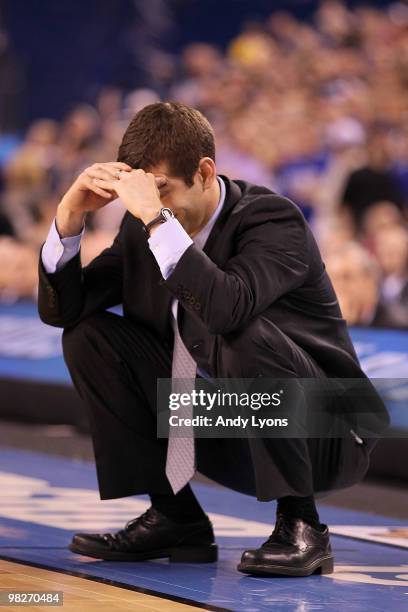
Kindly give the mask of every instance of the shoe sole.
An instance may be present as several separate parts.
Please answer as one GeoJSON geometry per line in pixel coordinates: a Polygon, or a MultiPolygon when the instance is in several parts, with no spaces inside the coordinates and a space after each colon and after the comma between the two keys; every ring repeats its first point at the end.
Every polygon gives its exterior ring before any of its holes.
{"type": "Polygon", "coordinates": [[[318,560],[306,567],[298,568],[284,566],[270,565],[246,564],[240,563],[237,567],[239,572],[262,576],[277,575],[282,575],[302,577],[309,576],[315,573],[326,574],[332,573],[334,568],[334,558],[330,556],[318,560]]]}
{"type": "Polygon", "coordinates": [[[217,561],[218,557],[218,547],[215,543],[205,547],[179,547],[139,553],[125,553],[113,551],[107,551],[102,553],[95,549],[88,548],[84,549],[71,543],[68,547],[71,552],[98,559],[114,561],[143,561],[151,559],[168,558],[170,562],[177,563],[208,563],[217,561]]]}

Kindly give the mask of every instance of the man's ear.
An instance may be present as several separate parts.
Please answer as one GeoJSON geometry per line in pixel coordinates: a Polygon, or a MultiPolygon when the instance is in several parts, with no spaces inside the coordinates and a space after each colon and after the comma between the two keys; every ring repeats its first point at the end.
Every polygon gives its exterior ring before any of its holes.
{"type": "Polygon", "coordinates": [[[203,190],[203,191],[211,187],[212,184],[216,177],[216,169],[214,161],[210,157],[205,157],[200,160],[199,165],[199,174],[200,180],[203,190]]]}

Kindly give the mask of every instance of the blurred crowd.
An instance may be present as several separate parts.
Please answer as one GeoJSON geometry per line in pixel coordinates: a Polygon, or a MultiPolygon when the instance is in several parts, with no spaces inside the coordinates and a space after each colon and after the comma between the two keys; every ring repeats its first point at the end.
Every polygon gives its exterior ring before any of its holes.
{"type": "MultiPolygon", "coordinates": [[[[327,0],[318,7],[312,24],[296,20],[290,13],[274,12],[265,22],[248,21],[239,35],[223,50],[202,42],[187,46],[179,58],[160,52],[150,60],[151,88],[137,89],[130,93],[113,88],[103,88],[93,106],[84,103],[74,108],[60,123],[46,118],[35,121],[1,163],[0,220],[0,301],[36,298],[38,251],[46,236],[60,198],[81,170],[94,162],[115,160],[122,135],[133,114],[146,104],[162,99],[175,99],[201,109],[214,125],[217,141],[217,166],[220,173],[262,184],[293,199],[299,205],[314,230],[345,317],[350,324],[408,328],[408,6],[398,2],[381,11],[367,6],[350,10],[338,0],[327,0]]],[[[88,262],[111,242],[125,209],[117,200],[89,218],[82,249],[83,264],[88,262]]]]}

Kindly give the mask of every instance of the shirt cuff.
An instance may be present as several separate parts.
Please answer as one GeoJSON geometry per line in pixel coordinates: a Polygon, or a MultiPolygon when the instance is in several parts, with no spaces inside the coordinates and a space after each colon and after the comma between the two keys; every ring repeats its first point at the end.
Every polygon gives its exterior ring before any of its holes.
{"type": "Polygon", "coordinates": [[[172,218],[159,226],[148,240],[149,246],[160,268],[162,275],[166,280],[175,267],[178,261],[193,241],[176,218],[172,218]]]}
{"type": "Polygon", "coordinates": [[[79,252],[81,239],[85,230],[85,225],[80,234],[73,236],[62,238],[60,236],[57,229],[55,219],[54,220],[49,231],[48,235],[41,252],[41,257],[44,268],[47,273],[53,273],[63,268],[65,264],[69,261],[79,252]]]}

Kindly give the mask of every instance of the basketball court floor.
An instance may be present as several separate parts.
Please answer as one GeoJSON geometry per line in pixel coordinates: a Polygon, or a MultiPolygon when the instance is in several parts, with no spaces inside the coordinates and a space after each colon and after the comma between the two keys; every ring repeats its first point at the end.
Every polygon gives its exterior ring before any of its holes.
{"type": "MultiPolygon", "coordinates": [[[[236,570],[242,551],[260,545],[272,531],[275,515],[275,502],[265,503],[204,482],[195,482],[193,486],[201,502],[213,521],[220,550],[218,563],[201,565],[169,564],[167,560],[132,563],[100,561],[71,553],[67,548],[74,532],[118,530],[148,507],[148,500],[139,496],[110,501],[100,501],[89,436],[77,433],[82,409],[73,393],[61,353],[60,330],[42,325],[32,303],[0,306],[0,417],[20,422],[14,426],[0,419],[0,602],[7,591],[63,592],[63,608],[82,612],[101,610],[166,611],[200,609],[248,612],[317,612],[321,610],[357,612],[408,611],[408,496],[407,491],[397,492],[388,486],[365,488],[363,483],[317,502],[321,520],[329,525],[335,560],[335,573],[304,578],[278,577],[265,578],[245,576],[236,570]]],[[[353,330],[353,338],[366,370],[373,377],[399,377],[404,383],[408,378],[407,333],[382,331],[353,330]]],[[[404,453],[394,450],[386,460],[393,463],[393,472],[402,472],[404,453]]],[[[395,412],[395,425],[408,430],[407,410],[395,412]]],[[[0,609],[13,609],[17,606],[0,605],[0,609]]],[[[47,609],[39,604],[35,610],[47,609]]]]}
{"type": "MultiPolygon", "coordinates": [[[[65,609],[78,611],[109,610],[177,611],[197,609],[261,612],[272,610],[279,612],[346,611],[395,612],[408,610],[408,523],[401,519],[319,504],[321,520],[329,525],[335,559],[335,573],[304,578],[278,577],[261,578],[246,576],[235,570],[243,549],[258,546],[271,532],[275,509],[274,502],[260,503],[250,497],[199,482],[193,485],[198,497],[213,521],[220,550],[219,562],[211,564],[170,564],[166,559],[143,562],[108,562],[75,555],[66,548],[74,532],[117,530],[148,507],[147,497],[133,497],[104,501],[99,499],[93,462],[12,448],[2,445],[0,452],[0,591],[62,591],[65,609]]],[[[47,607],[35,606],[39,611],[47,607]]]]}

